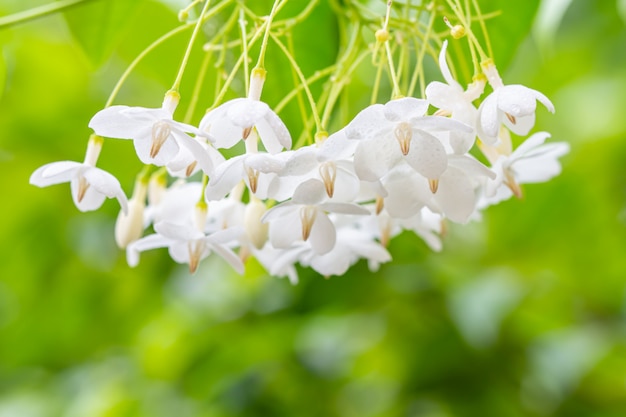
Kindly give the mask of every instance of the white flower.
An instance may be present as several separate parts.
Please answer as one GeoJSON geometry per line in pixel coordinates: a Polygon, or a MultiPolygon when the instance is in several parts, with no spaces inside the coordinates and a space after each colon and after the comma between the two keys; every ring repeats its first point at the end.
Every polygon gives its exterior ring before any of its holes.
{"type": "Polygon", "coordinates": [[[132,139],[138,157],[143,163],[163,166],[175,159],[181,148],[185,148],[194,157],[201,169],[211,173],[213,164],[206,151],[197,139],[190,137],[187,133],[207,136],[196,128],[173,120],[173,112],[165,100],[163,108],[153,108],[118,106],[108,107],[95,114],[88,125],[99,135],[107,137],[125,139],[132,139]]]}
{"type": "MultiPolygon", "coordinates": [[[[436,114],[445,115],[449,115],[454,119],[458,120],[474,128],[477,115],[477,110],[472,102],[480,97],[483,92],[485,84],[484,79],[478,79],[471,83],[466,90],[454,79],[447,64],[446,57],[447,41],[444,41],[439,57],[439,63],[441,71],[447,84],[436,81],[431,82],[425,89],[426,97],[430,104],[440,109],[436,114]]],[[[449,143],[455,154],[464,154],[470,150],[474,142],[475,136],[475,131],[471,133],[455,130],[449,132],[449,143]]]]}
{"type": "Polygon", "coordinates": [[[404,160],[416,171],[426,178],[436,180],[447,168],[447,153],[440,139],[432,134],[436,131],[458,130],[472,133],[471,127],[454,120],[438,116],[425,116],[429,103],[423,100],[408,97],[390,101],[386,105],[375,104],[361,111],[348,125],[345,132],[347,138],[360,140],[355,152],[354,159],[355,170],[360,179],[368,181],[375,181],[381,178],[394,166],[404,160]]]}
{"type": "Polygon", "coordinates": [[[321,255],[330,252],[336,244],[336,229],[326,212],[362,215],[370,212],[355,204],[326,202],[326,192],[322,182],[315,179],[309,179],[300,185],[294,193],[292,200],[280,204],[267,211],[261,221],[269,223],[269,240],[275,248],[288,248],[297,241],[308,241],[314,252],[321,255]]]}
{"type": "Polygon", "coordinates": [[[477,133],[481,140],[488,145],[496,144],[502,123],[513,132],[521,136],[527,135],[535,124],[536,101],[540,101],[552,114],[555,110],[553,104],[546,96],[537,91],[521,85],[504,85],[493,62],[489,62],[483,66],[483,70],[494,90],[481,104],[478,111],[477,133]]]}
{"type": "Polygon", "coordinates": [[[352,161],[347,159],[320,157],[319,153],[324,145],[319,146],[315,145],[306,146],[291,153],[286,160],[284,167],[272,181],[269,187],[268,193],[269,197],[278,201],[283,201],[291,198],[296,188],[302,183],[309,179],[317,179],[323,183],[328,197],[334,201],[352,202],[359,192],[360,181],[354,172],[352,161]]]}
{"type": "Polygon", "coordinates": [[[266,103],[248,98],[238,98],[229,101],[219,106],[205,115],[200,124],[200,129],[215,138],[215,148],[230,148],[236,145],[242,139],[247,139],[254,127],[256,129],[265,148],[271,154],[279,153],[284,148],[288,150],[291,146],[291,137],[286,127],[277,114],[273,112],[266,103]]]}
{"type": "Polygon", "coordinates": [[[77,208],[81,211],[89,211],[98,209],[103,203],[106,198],[117,198],[123,211],[127,212],[128,208],[126,196],[121,188],[119,181],[111,174],[99,168],[83,163],[71,161],[60,161],[44,165],[36,170],[30,177],[30,183],[40,187],[63,183],[70,182],[72,198],[77,208]]]}
{"type": "Polygon", "coordinates": [[[142,238],[130,244],[127,248],[127,258],[130,266],[136,266],[139,261],[139,255],[142,251],[158,248],[167,247],[170,255],[175,262],[188,264],[191,273],[195,272],[201,260],[207,257],[214,252],[218,254],[232,266],[241,275],[245,269],[240,259],[229,247],[244,231],[240,228],[230,228],[207,235],[196,228],[188,225],[181,225],[163,221],[158,223],[154,226],[157,233],[142,238]]]}
{"type": "Polygon", "coordinates": [[[522,191],[519,184],[544,182],[560,174],[561,170],[561,165],[558,158],[568,153],[570,148],[568,143],[560,142],[545,144],[545,140],[549,138],[550,134],[546,132],[539,132],[532,135],[512,152],[509,134],[501,135],[502,144],[498,147],[481,146],[481,150],[493,165],[492,169],[496,174],[495,178],[487,182],[485,194],[486,198],[482,205],[494,204],[500,201],[507,199],[513,195],[519,198],[522,197],[522,191]]]}

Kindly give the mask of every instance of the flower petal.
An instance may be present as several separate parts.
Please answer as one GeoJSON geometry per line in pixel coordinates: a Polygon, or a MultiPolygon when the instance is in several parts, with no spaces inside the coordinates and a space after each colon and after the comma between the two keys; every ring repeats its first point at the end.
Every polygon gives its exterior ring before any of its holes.
{"type": "Polygon", "coordinates": [[[298,204],[311,205],[315,205],[319,203],[324,200],[326,193],[324,185],[320,180],[314,179],[309,179],[304,182],[297,187],[295,191],[292,199],[293,203],[298,204]]]}
{"type": "Polygon", "coordinates": [[[334,248],[336,241],[336,231],[334,225],[328,216],[322,211],[318,210],[315,220],[311,229],[311,233],[309,239],[309,241],[314,252],[319,255],[322,255],[329,252],[334,248]]]}
{"type": "Polygon", "coordinates": [[[429,133],[417,130],[413,130],[413,136],[410,146],[409,153],[404,157],[408,164],[416,171],[428,179],[437,179],[445,170],[447,166],[447,162],[448,158],[444,147],[438,139],[429,133]]]}
{"type": "Polygon", "coordinates": [[[356,174],[361,180],[370,181],[376,181],[386,175],[389,170],[401,160],[402,154],[400,147],[396,140],[390,137],[378,137],[372,139],[362,140],[359,144],[355,152],[354,159],[354,166],[356,174]]]}
{"type": "Polygon", "coordinates": [[[139,262],[139,253],[144,251],[158,248],[167,247],[173,242],[169,239],[159,234],[153,234],[135,241],[128,245],[126,251],[128,264],[132,267],[136,266],[139,262]]]}
{"type": "Polygon", "coordinates": [[[429,104],[426,100],[409,97],[404,97],[387,102],[384,106],[383,113],[386,119],[394,122],[407,121],[415,117],[421,117],[426,113],[429,104]]]}
{"type": "Polygon", "coordinates": [[[89,123],[89,127],[93,129],[97,135],[114,138],[133,139],[144,137],[151,134],[152,125],[162,118],[171,119],[167,112],[161,109],[152,109],[140,107],[116,106],[111,106],[100,111],[93,116],[89,123]]]}
{"type": "Polygon", "coordinates": [[[43,187],[68,182],[77,176],[77,171],[85,165],[72,161],[59,161],[47,164],[40,167],[34,171],[29,180],[30,184],[40,187],[43,187]]]}

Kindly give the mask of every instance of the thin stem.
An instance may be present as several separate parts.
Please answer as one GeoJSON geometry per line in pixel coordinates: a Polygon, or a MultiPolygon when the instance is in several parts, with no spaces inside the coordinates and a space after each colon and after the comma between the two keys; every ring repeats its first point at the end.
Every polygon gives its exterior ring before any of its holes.
{"type": "MultiPolygon", "coordinates": [[[[264,60],[267,46],[270,34],[271,27],[272,21],[274,17],[278,10],[278,6],[281,0],[275,0],[270,13],[265,22],[265,30],[260,52],[258,60],[255,68],[259,68],[264,69],[264,60]]],[[[283,0],[282,3],[286,3],[287,0],[283,0]]]]}
{"type": "Polygon", "coordinates": [[[241,31],[242,49],[242,54],[244,58],[243,64],[244,66],[244,73],[245,91],[249,91],[249,73],[248,50],[248,46],[246,42],[246,22],[245,18],[244,9],[240,7],[239,16],[239,23],[241,31]]]}
{"type": "Polygon", "coordinates": [[[321,70],[316,71],[314,75],[306,79],[306,83],[299,85],[292,90],[274,107],[274,111],[279,114],[285,106],[304,88],[304,85],[309,85],[330,74],[334,71],[335,67],[334,65],[321,70]]]}
{"type": "Polygon", "coordinates": [[[183,58],[182,62],[175,80],[171,90],[178,91],[185,70],[190,56],[193,45],[194,44],[203,22],[203,19],[208,9],[210,4],[210,0],[205,0],[206,2],[195,25],[194,30],[192,34],[183,58]]]}
{"type": "Polygon", "coordinates": [[[400,89],[394,64],[391,49],[388,42],[386,42],[385,47],[386,57],[388,62],[390,75],[391,77],[393,87],[392,98],[398,98],[401,96],[400,89]]]}
{"type": "Polygon", "coordinates": [[[59,1],[55,1],[48,4],[37,7],[35,7],[25,11],[16,13],[6,16],[0,18],[0,29],[6,28],[33,20],[42,17],[69,9],[75,6],[84,4],[94,0],[61,0],[59,1]]]}
{"type": "Polygon", "coordinates": [[[156,40],[140,53],[131,63],[119,79],[112,91],[104,107],[108,107],[112,104],[124,83],[130,74],[141,60],[149,53],[165,41],[189,28],[193,26],[193,24],[186,24],[178,27],[165,34],[156,40]]]}
{"type": "Polygon", "coordinates": [[[304,90],[312,110],[312,113],[315,120],[316,127],[318,132],[324,130],[320,117],[317,110],[315,101],[309,88],[306,84],[306,79],[303,74],[300,68],[294,58],[289,51],[285,46],[278,38],[273,35],[270,35],[274,41],[279,47],[283,52],[290,63],[292,67],[296,72],[300,81],[303,85],[304,90]]]}
{"type": "Polygon", "coordinates": [[[479,3],[475,0],[473,0],[473,4],[475,9],[478,16],[479,23],[483,32],[483,36],[484,36],[487,47],[487,51],[489,55],[489,57],[493,58],[493,52],[490,40],[486,26],[484,17],[481,12],[479,5],[479,3]]]}

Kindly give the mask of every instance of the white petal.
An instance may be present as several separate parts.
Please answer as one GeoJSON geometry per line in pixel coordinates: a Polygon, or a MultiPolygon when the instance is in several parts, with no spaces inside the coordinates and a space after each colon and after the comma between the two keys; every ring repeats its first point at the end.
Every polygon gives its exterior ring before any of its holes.
{"type": "Polygon", "coordinates": [[[459,223],[464,223],[468,221],[470,216],[474,211],[476,202],[473,184],[465,174],[459,169],[453,167],[449,167],[445,174],[440,178],[438,190],[435,194],[435,198],[445,215],[452,221],[459,223]]]}
{"type": "Polygon", "coordinates": [[[200,239],[202,239],[206,236],[202,232],[192,227],[185,225],[175,223],[168,221],[160,221],[153,226],[156,232],[172,240],[183,241],[190,241],[200,239]]]}
{"type": "Polygon", "coordinates": [[[120,184],[116,177],[109,173],[101,169],[94,167],[88,167],[82,174],[90,185],[90,186],[87,192],[92,188],[99,193],[109,198],[117,198],[125,214],[128,210],[127,205],[127,199],[125,194],[122,189],[120,184]]]}
{"type": "Polygon", "coordinates": [[[511,159],[514,160],[523,156],[534,149],[544,144],[547,139],[552,136],[547,132],[537,132],[529,137],[512,152],[510,156],[511,159]]]}
{"type": "Polygon", "coordinates": [[[299,149],[290,155],[285,164],[284,168],[279,175],[284,176],[299,176],[304,175],[312,171],[317,169],[319,165],[317,157],[317,148],[314,146],[309,146],[299,149]]]}
{"type": "Polygon", "coordinates": [[[446,39],[442,44],[442,48],[439,55],[439,65],[443,76],[447,83],[451,86],[457,86],[461,88],[460,84],[454,79],[452,75],[448,66],[446,58],[446,54],[448,42],[446,39]]]}
{"type": "Polygon", "coordinates": [[[370,213],[367,209],[356,204],[349,203],[331,202],[326,202],[328,203],[323,203],[318,206],[321,209],[328,212],[343,214],[354,215],[369,215],[370,213]]]}
{"type": "MultiPolygon", "coordinates": [[[[288,248],[295,242],[302,239],[302,226],[299,213],[299,207],[294,206],[292,210],[287,211],[279,220],[271,222],[269,228],[269,239],[272,245],[276,248],[288,248]]],[[[271,210],[266,213],[267,217],[271,211],[271,210]]]]}
{"type": "Polygon", "coordinates": [[[292,144],[291,136],[287,128],[278,115],[268,108],[268,110],[263,117],[256,121],[256,128],[263,144],[267,151],[273,154],[279,153],[283,148],[290,149],[292,144]]]}
{"type": "Polygon", "coordinates": [[[383,112],[384,115],[387,120],[396,122],[403,121],[407,121],[415,117],[420,117],[425,114],[428,108],[428,103],[426,100],[408,97],[392,100],[385,104],[383,112]]]}
{"type": "Polygon", "coordinates": [[[101,207],[104,202],[106,198],[105,195],[99,192],[94,188],[90,186],[87,188],[80,202],[78,201],[79,181],[79,177],[71,179],[70,184],[72,197],[75,205],[79,210],[83,212],[96,210],[101,207]]]}
{"type": "Polygon", "coordinates": [[[217,231],[207,236],[206,241],[218,245],[231,244],[238,240],[244,233],[244,229],[239,226],[234,226],[236,227],[231,227],[217,231]]]}
{"type": "Polygon", "coordinates": [[[244,274],[244,266],[239,256],[235,254],[232,250],[222,245],[211,245],[211,249],[221,257],[228,263],[232,266],[234,270],[240,274],[244,274]]]}
{"type": "Polygon", "coordinates": [[[230,159],[223,163],[217,168],[215,173],[210,179],[205,192],[205,198],[209,201],[213,201],[220,200],[226,196],[246,175],[244,171],[244,159],[245,155],[241,155],[230,159]]]}
{"type": "Polygon", "coordinates": [[[315,205],[323,201],[326,195],[326,191],[324,185],[320,180],[314,179],[309,179],[298,186],[294,192],[292,200],[295,204],[315,205]]]}
{"type": "Polygon", "coordinates": [[[227,109],[226,115],[233,124],[242,128],[251,128],[269,112],[271,111],[266,103],[259,101],[246,98],[239,98],[231,101],[231,105],[227,109]]]}
{"type": "Polygon", "coordinates": [[[482,141],[489,145],[493,145],[496,143],[500,127],[500,122],[498,108],[498,91],[495,91],[486,98],[481,104],[478,110],[478,116],[477,133],[482,141]]]}
{"type": "Polygon", "coordinates": [[[432,135],[422,131],[414,130],[409,151],[405,158],[408,164],[416,171],[428,179],[437,179],[445,170],[447,166],[447,162],[448,158],[445,149],[439,140],[432,135]]]}
{"type": "Polygon", "coordinates": [[[413,173],[409,172],[405,169],[393,171],[385,181],[385,187],[388,193],[384,201],[386,209],[390,216],[397,218],[408,218],[417,214],[420,210],[428,201],[432,199],[432,193],[429,188],[427,180],[413,173]]]}
{"type": "Polygon", "coordinates": [[[336,231],[332,222],[326,214],[321,211],[318,211],[315,220],[311,229],[311,233],[309,239],[313,250],[317,255],[322,255],[332,250],[336,242],[336,231]]]}
{"type": "Polygon", "coordinates": [[[383,129],[393,129],[393,123],[391,123],[385,118],[383,112],[385,107],[381,104],[374,104],[364,109],[356,115],[354,119],[345,127],[345,134],[348,139],[364,139],[373,137],[383,129]]]}
{"type": "Polygon", "coordinates": [[[157,166],[164,166],[176,157],[179,151],[179,147],[171,133],[161,147],[159,151],[153,159],[150,155],[150,151],[153,143],[151,136],[148,138],[143,138],[132,140],[138,157],[144,164],[153,164],[157,166]]]}
{"type": "MultiPolygon", "coordinates": [[[[198,165],[202,171],[208,175],[212,175],[215,169],[215,166],[207,150],[198,140],[183,133],[176,132],[172,132],[172,134],[176,139],[177,143],[190,154],[192,155],[194,161],[197,161],[198,165]]],[[[169,162],[173,161],[177,155],[175,157],[171,158],[169,162]]]]}
{"type": "Polygon", "coordinates": [[[354,156],[354,166],[356,174],[361,180],[370,181],[376,181],[386,175],[389,170],[400,161],[402,157],[402,153],[399,145],[395,139],[390,137],[375,137],[377,138],[360,141],[354,156]]]}
{"type": "Polygon", "coordinates": [[[349,140],[346,136],[345,129],[343,129],[329,136],[321,145],[317,154],[318,160],[321,162],[333,160],[349,159],[354,153],[359,142],[354,140],[349,140]]]}
{"type": "Polygon", "coordinates": [[[277,220],[285,216],[287,216],[292,212],[296,212],[299,210],[299,206],[295,205],[291,202],[285,202],[273,207],[266,212],[261,218],[261,222],[264,223],[273,222],[271,221],[277,220]]]}
{"type": "Polygon", "coordinates": [[[253,154],[249,154],[245,155],[244,162],[244,166],[252,168],[263,173],[277,173],[281,171],[285,166],[285,162],[277,156],[274,156],[270,154],[260,153],[253,154]]]}
{"type": "Polygon", "coordinates": [[[34,171],[29,180],[30,184],[41,187],[68,182],[77,176],[77,171],[85,165],[72,161],[59,161],[43,165],[34,171]]]}
{"type": "Polygon", "coordinates": [[[127,261],[129,266],[133,267],[137,265],[139,261],[139,253],[148,250],[164,247],[168,247],[172,242],[171,240],[157,234],[153,234],[135,241],[128,245],[126,252],[127,252],[127,261]]]}
{"type": "Polygon", "coordinates": [[[163,117],[168,118],[167,112],[161,109],[151,109],[139,107],[133,108],[126,106],[113,106],[104,109],[95,114],[89,123],[89,127],[93,129],[98,135],[113,138],[132,139],[144,137],[151,134],[152,125],[157,121],[163,117]]]}

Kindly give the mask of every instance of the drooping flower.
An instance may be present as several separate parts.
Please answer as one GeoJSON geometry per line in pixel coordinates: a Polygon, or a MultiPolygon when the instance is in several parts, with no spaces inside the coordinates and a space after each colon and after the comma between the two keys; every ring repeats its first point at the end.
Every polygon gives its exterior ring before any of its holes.
{"type": "Polygon", "coordinates": [[[569,152],[569,144],[565,142],[544,143],[551,135],[546,132],[538,132],[529,137],[513,151],[509,134],[507,132],[500,135],[501,143],[499,147],[492,147],[485,145],[481,146],[481,150],[492,164],[492,169],[497,176],[486,183],[484,199],[480,205],[490,205],[509,198],[513,195],[519,198],[523,196],[520,184],[545,182],[561,173],[561,165],[558,159],[569,152]]]}
{"type": "Polygon", "coordinates": [[[329,212],[358,215],[366,215],[370,212],[355,204],[328,202],[324,185],[320,180],[310,179],[300,185],[296,190],[291,200],[282,203],[268,210],[262,218],[263,222],[269,223],[269,240],[275,248],[290,248],[295,242],[302,241],[309,242],[314,252],[321,255],[332,250],[336,242],[336,230],[327,213],[329,212]]]}
{"type": "Polygon", "coordinates": [[[206,114],[200,122],[200,129],[215,138],[215,148],[230,148],[236,145],[239,141],[247,139],[254,127],[268,153],[275,154],[284,149],[290,149],[292,141],[288,130],[278,115],[264,102],[248,98],[237,98],[224,103],[206,114]]]}
{"type": "Polygon", "coordinates": [[[176,106],[176,98],[166,95],[162,108],[152,108],[121,106],[112,106],[99,111],[90,121],[89,125],[98,135],[107,137],[125,139],[132,139],[138,158],[144,163],[165,166],[177,157],[181,148],[185,148],[194,157],[201,169],[211,173],[213,164],[211,159],[197,138],[190,137],[187,133],[192,133],[197,136],[205,136],[210,140],[207,134],[190,125],[173,120],[173,112],[176,106]]]}
{"type": "Polygon", "coordinates": [[[409,97],[390,101],[384,105],[375,104],[361,111],[347,126],[345,134],[348,139],[360,140],[355,152],[354,159],[355,170],[360,179],[368,181],[375,181],[381,178],[394,166],[404,160],[416,171],[427,179],[436,181],[447,167],[447,153],[441,140],[432,133],[436,132],[456,130],[472,133],[472,128],[458,121],[439,116],[429,116],[425,115],[429,105],[427,101],[409,97]]]}
{"type": "Polygon", "coordinates": [[[212,253],[216,253],[228,263],[239,273],[243,273],[244,267],[240,259],[229,246],[242,234],[243,230],[235,227],[218,231],[210,234],[206,234],[194,227],[187,225],[181,225],[163,221],[154,225],[156,233],[142,238],[128,245],[127,250],[128,265],[133,266],[138,265],[140,252],[152,249],[167,247],[171,258],[178,263],[188,264],[191,273],[195,272],[201,260],[207,257],[212,253]]]}
{"type": "Polygon", "coordinates": [[[527,135],[535,124],[535,112],[538,100],[553,114],[555,110],[553,104],[546,96],[537,91],[521,85],[504,85],[495,66],[492,61],[487,61],[483,66],[483,71],[494,90],[481,104],[478,110],[477,132],[480,139],[487,145],[493,145],[497,143],[500,129],[502,124],[516,134],[522,136],[527,135]]]}
{"type": "Polygon", "coordinates": [[[68,182],[70,183],[72,197],[75,205],[81,211],[90,211],[98,209],[107,198],[117,198],[124,213],[128,211],[127,199],[118,180],[111,174],[94,166],[101,148],[102,139],[92,135],[89,141],[84,163],[72,161],[60,161],[47,164],[34,171],[29,180],[31,184],[41,187],[68,182]]]}
{"type": "MultiPolygon", "coordinates": [[[[462,122],[474,129],[476,124],[477,110],[473,103],[474,100],[478,99],[484,90],[485,82],[484,78],[477,78],[470,84],[466,90],[454,79],[448,66],[446,58],[447,41],[444,41],[439,57],[439,64],[446,83],[435,81],[428,84],[425,91],[426,97],[429,103],[440,109],[436,114],[441,115],[449,115],[454,119],[462,122]]],[[[469,151],[473,145],[476,133],[457,130],[453,130],[449,132],[449,142],[452,149],[456,154],[463,154],[469,151]]]]}

